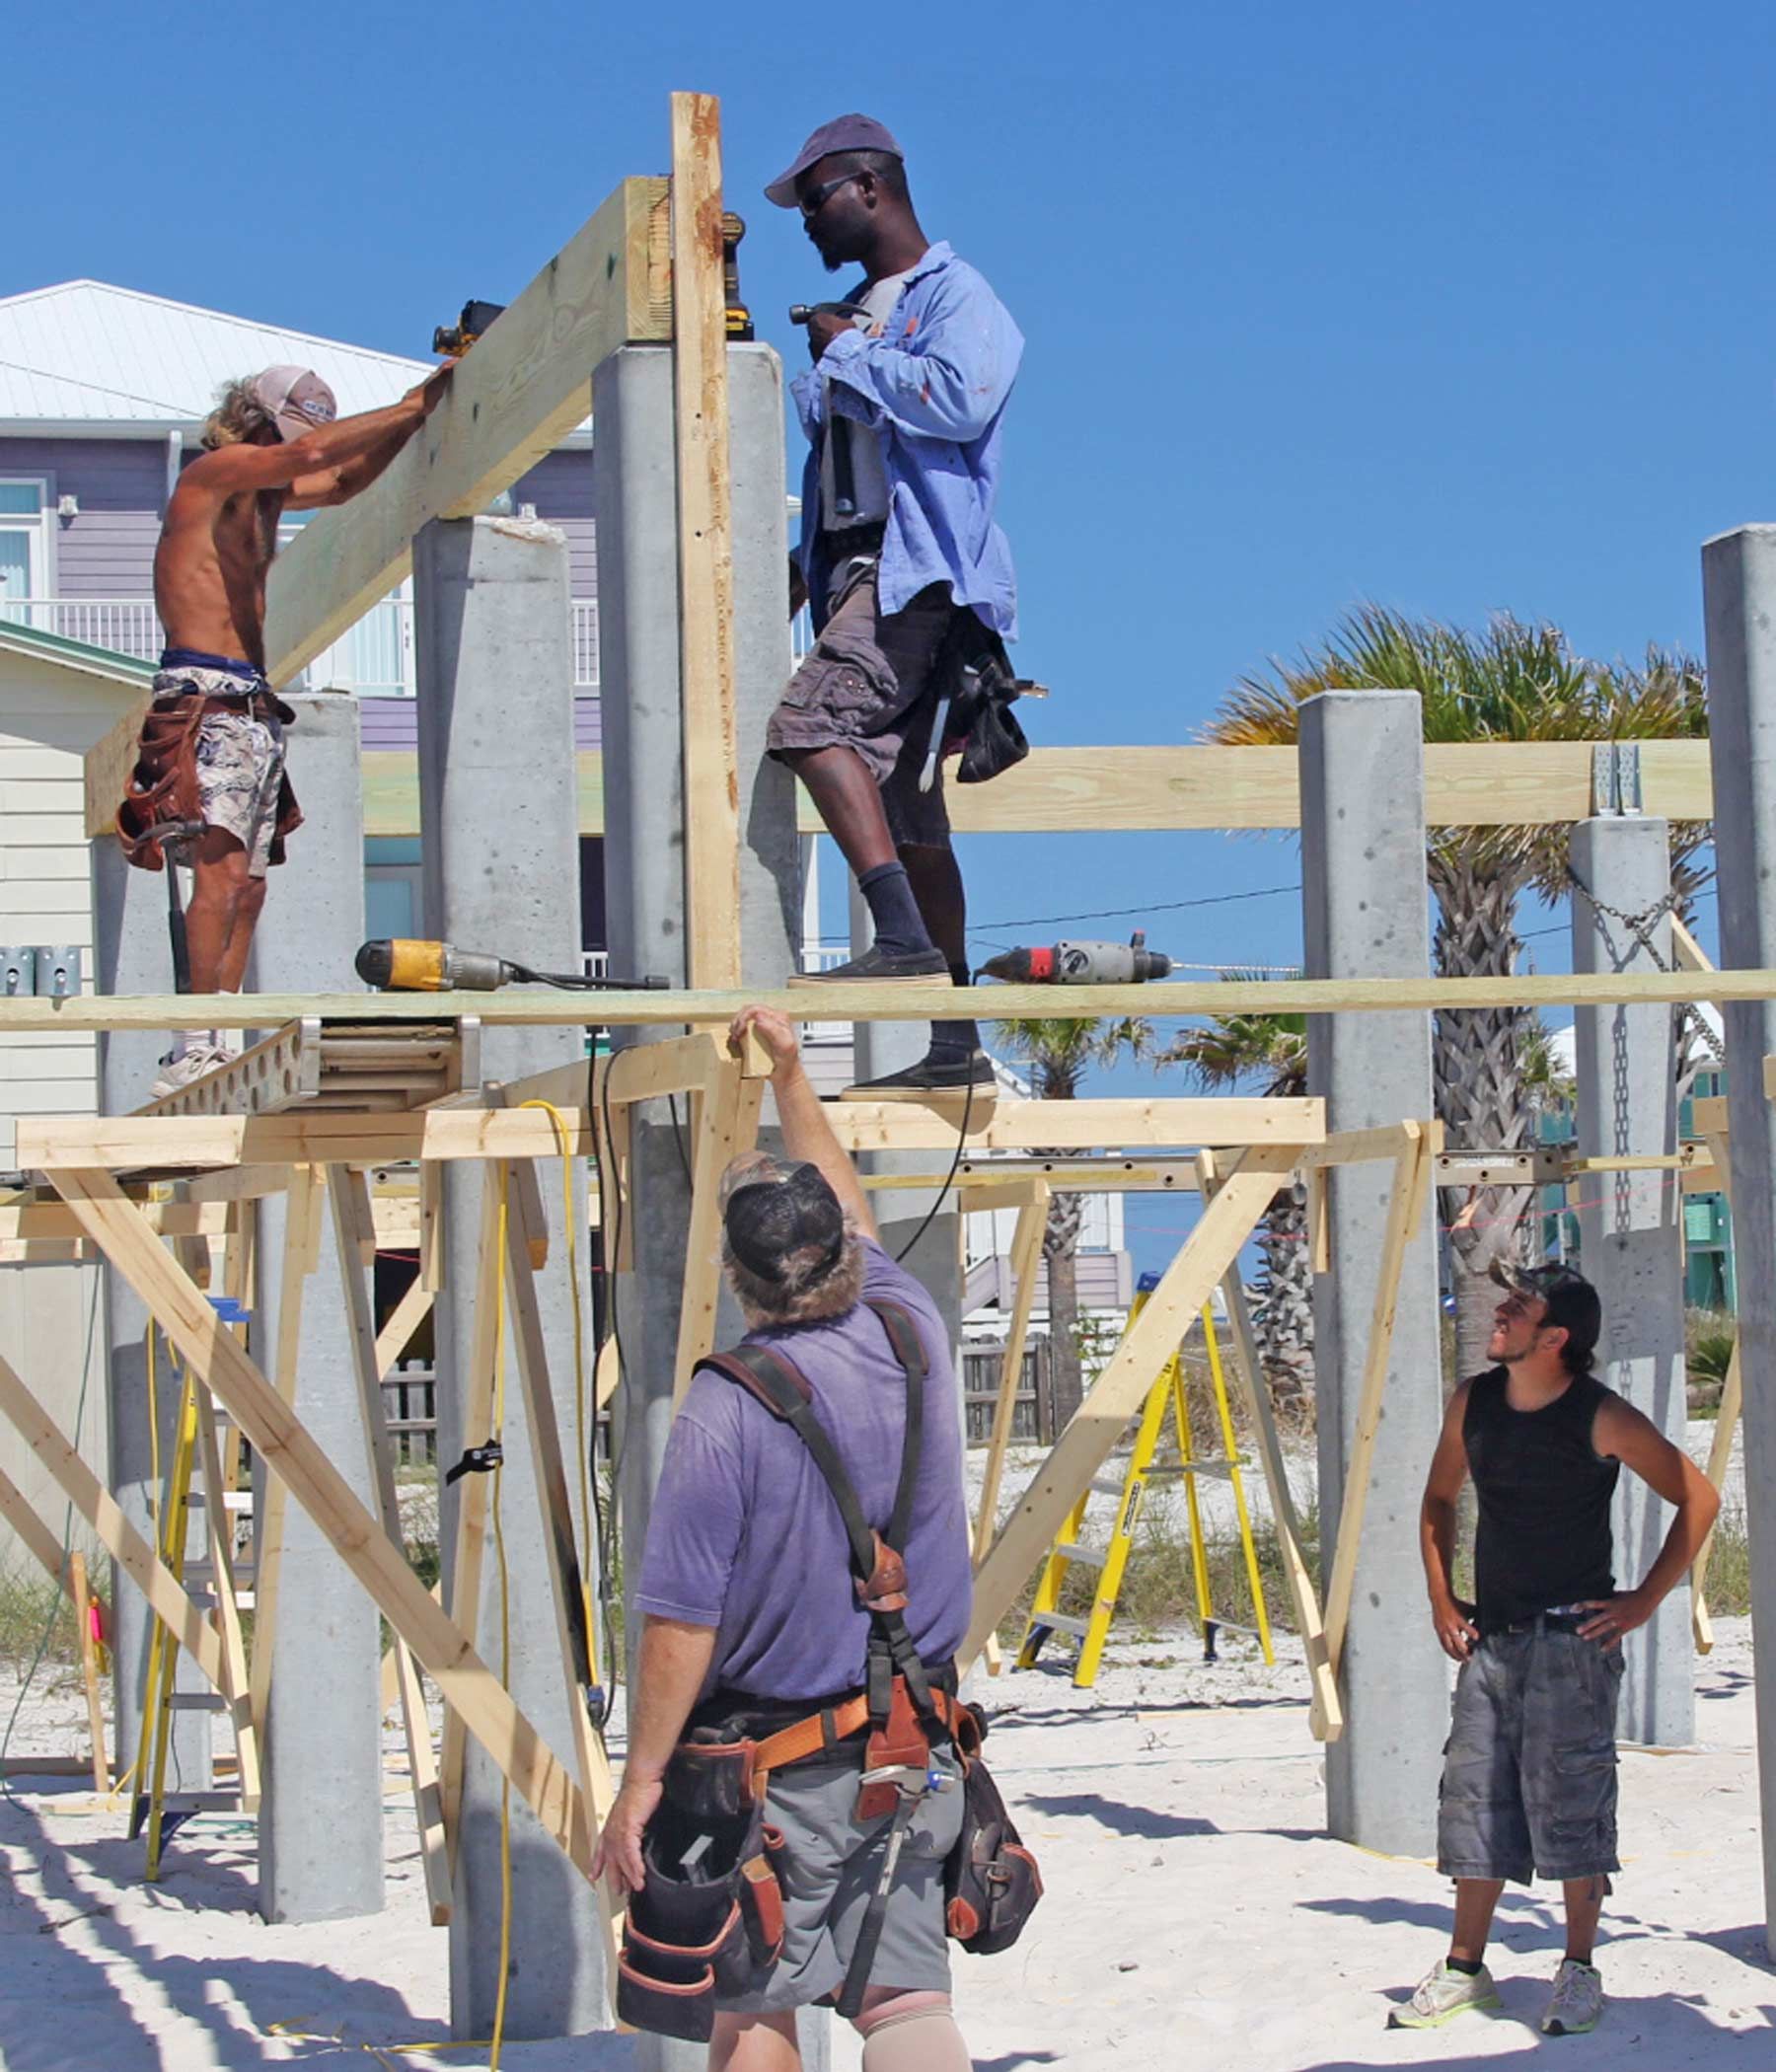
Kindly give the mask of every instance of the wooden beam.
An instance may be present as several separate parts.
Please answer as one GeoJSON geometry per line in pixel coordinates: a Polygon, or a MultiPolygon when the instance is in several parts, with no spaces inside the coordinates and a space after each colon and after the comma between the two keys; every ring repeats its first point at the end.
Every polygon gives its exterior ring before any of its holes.
{"type": "MultiPolygon", "coordinates": [[[[1507,1005],[1542,1006],[1776,999],[1776,969],[1704,973],[1520,973],[1490,977],[1179,982],[1084,987],[1013,985],[962,990],[938,983],[844,984],[756,992],[611,991],[582,999],[541,989],[427,996],[428,1017],[479,1017],[485,1026],[615,1026],[726,1025],[745,1005],[765,1005],[793,1022],[925,1020],[968,1014],[1053,1020],[1138,1014],[1156,1019],[1222,1014],[1433,1011],[1507,1005]]],[[[25,997],[0,1000],[0,1034],[247,1026],[305,1015],[380,1021],[411,1018],[411,995],[248,995],[25,997]]],[[[360,1163],[396,1162],[371,1152],[360,1163]]]]}
{"type": "Polygon", "coordinates": [[[719,1182],[729,1160],[756,1143],[765,1081],[745,1074],[739,1062],[728,1058],[712,1068],[709,1085],[703,1096],[697,1130],[676,1356],[674,1405],[681,1403],[697,1363],[713,1351],[717,1303],[721,1288],[719,1182]]]}
{"type": "Polygon", "coordinates": [[[99,1652],[93,1629],[99,1601],[90,1592],[84,1555],[77,1549],[70,1551],[68,1563],[73,1604],[75,1613],[92,1752],[92,1768],[95,1791],[107,1795],[112,1787],[107,1755],[103,1702],[100,1686],[99,1652]]]}
{"type": "Polygon", "coordinates": [[[412,538],[432,519],[472,517],[557,446],[590,413],[592,370],[625,342],[662,341],[670,335],[670,307],[649,254],[651,216],[666,187],[658,179],[627,179],[509,307],[458,367],[443,403],[378,482],[350,503],[317,517],[272,567],[265,628],[268,674],[279,685],[339,636],[409,572],[412,538]]]}
{"type": "Polygon", "coordinates": [[[548,1832],[584,1876],[590,1873],[592,1838],[583,1798],[564,1765],[424,1588],[321,1446],[229,1334],[199,1291],[167,1254],[106,1172],[65,1170],[55,1183],[94,1238],[182,1354],[192,1375],[224,1404],[269,1468],[279,1474],[433,1679],[548,1832]]]}
{"type": "Polygon", "coordinates": [[[734,704],[733,587],[719,104],[711,95],[676,92],[671,98],[672,159],[670,235],[674,295],[674,370],[687,943],[688,976],[693,987],[739,986],[739,787],[734,704]]]}
{"type": "MultiPolygon", "coordinates": [[[[383,1371],[365,1262],[353,1257],[352,1240],[361,1213],[352,1183],[360,1177],[337,1167],[329,1170],[328,1179],[342,1295],[359,1390],[360,1422],[370,1482],[385,1534],[407,1554],[381,1381],[383,1371]]],[[[409,1647],[398,1632],[390,1640],[393,1674],[401,1705],[421,1862],[432,1926],[447,1925],[452,1913],[452,1887],[433,1741],[422,1684],[409,1647]]]]}
{"type": "MultiPolygon", "coordinates": [[[[979,1150],[1090,1149],[1139,1144],[1232,1147],[1258,1143],[1312,1144],[1324,1135],[1324,1103],[1317,1098],[1209,1098],[1006,1101],[972,1119],[966,1143],[979,1150]]],[[[945,1097],[941,1104],[843,1101],[825,1103],[825,1112],[842,1146],[850,1151],[922,1148],[953,1150],[963,1111],[945,1097]]]]}
{"type": "Polygon", "coordinates": [[[1019,1213],[1009,1252],[1009,1264],[1016,1286],[1008,1320],[998,1395],[977,1514],[972,1557],[977,1567],[985,1560],[997,1528],[998,1504],[1005,1459],[1011,1438],[1024,1352],[1047,1221],[1049,1203],[1047,1188],[1035,1182],[1032,1196],[1019,1213]]]}
{"type": "Polygon", "coordinates": [[[957,1662],[964,1670],[978,1656],[1060,1532],[1074,1503],[1114,1448],[1177,1342],[1234,1260],[1275,1193],[1280,1176],[1292,1170],[1299,1146],[1265,1146],[1249,1150],[1203,1216],[993,1542],[977,1573],[973,1616],[957,1662]]]}
{"type": "MultiPolygon", "coordinates": [[[[1739,1334],[1737,1328],[1712,1436],[1707,1477],[1718,1494],[1724,1490],[1735,1435],[1742,1414],[1743,1390],[1739,1334]]],[[[1712,1527],[1693,1563],[1690,1574],[1693,1640],[1698,1654],[1712,1653],[1714,1634],[1706,1597],[1706,1582],[1716,1534],[1712,1527]]],[[[1725,1196],[1731,1214],[1730,1139],[1725,1129],[1710,1135],[1708,1142],[1719,1176],[1719,1189],[1725,1196]]]]}
{"type": "Polygon", "coordinates": [[[416,1275],[407,1292],[400,1299],[375,1341],[375,1367],[379,1378],[387,1376],[396,1366],[419,1325],[432,1309],[436,1293],[425,1286],[422,1277],[416,1275]]]}
{"type": "Polygon", "coordinates": [[[1325,1635],[1332,1670],[1338,1670],[1354,1591],[1363,1523],[1368,1501],[1370,1463],[1383,1411],[1403,1267],[1409,1243],[1423,1221],[1431,1185],[1431,1156],[1428,1135],[1420,1124],[1408,1122],[1404,1127],[1408,1140],[1398,1154],[1394,1185],[1378,1262],[1376,1287],[1353,1444],[1343,1481],[1343,1495],[1325,1599],[1325,1635]]]}
{"type": "MultiPolygon", "coordinates": [[[[1034,749],[1027,760],[990,785],[958,786],[949,796],[956,831],[969,834],[1290,829],[1299,824],[1295,749],[1157,745],[1034,749]]],[[[1426,744],[1429,824],[1445,826],[1559,825],[1588,817],[1591,743],[1426,744]]],[[[1713,816],[1707,740],[1640,744],[1650,810],[1682,820],[1713,816]]],[[[411,752],[370,751],[364,757],[365,834],[413,837],[419,833],[416,756],[411,752]]],[[[580,834],[597,837],[605,833],[603,760],[596,750],[578,753],[580,834]]],[[[797,786],[798,831],[817,834],[823,826],[810,798],[797,786]]],[[[128,768],[119,750],[108,799],[108,814],[128,768]]],[[[132,755],[136,724],[130,722],[126,745],[132,755]]]]}
{"type": "MultiPolygon", "coordinates": [[[[1336,1740],[1345,1726],[1342,1701],[1326,1646],[1320,1598],[1302,1545],[1298,1517],[1236,1256],[1221,1283],[1231,1330],[1232,1357],[1267,1484],[1282,1565],[1310,1679],[1309,1731],[1320,1741],[1336,1740]]],[[[1203,1198],[1210,1201],[1222,1183],[1218,1152],[1204,1151],[1197,1160],[1203,1198]]]]}
{"type": "MultiPolygon", "coordinates": [[[[150,1117],[21,1119],[17,1127],[18,1158],[30,1169],[223,1166],[247,1160],[350,1164],[549,1156],[559,1148],[552,1120],[543,1110],[442,1109],[370,1113],[298,1109],[257,1116],[150,1117]]],[[[579,1156],[591,1148],[583,1114],[569,1119],[571,1154],[579,1156]]]]}
{"type": "MultiPolygon", "coordinates": [[[[141,1591],[152,1609],[218,1690],[224,1690],[226,1675],[220,1635],[70,1443],[37,1396],[5,1359],[0,1356],[0,1414],[10,1423],[110,1554],[141,1591]]],[[[150,1235],[144,1241],[160,1250],[150,1235]]]]}

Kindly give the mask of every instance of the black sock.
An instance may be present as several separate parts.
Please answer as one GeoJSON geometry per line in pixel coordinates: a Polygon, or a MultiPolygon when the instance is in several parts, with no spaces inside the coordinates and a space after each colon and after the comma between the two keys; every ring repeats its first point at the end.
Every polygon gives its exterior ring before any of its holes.
{"type": "Polygon", "coordinates": [[[875,946],[888,954],[908,954],[930,949],[932,944],[918,908],[906,868],[899,860],[883,864],[862,874],[856,881],[870,911],[875,932],[875,946]]]}
{"type": "MultiPolygon", "coordinates": [[[[967,1058],[980,1048],[979,1023],[972,1019],[935,1021],[931,1025],[930,1053],[945,1061],[959,1061],[967,1058]]],[[[951,963],[950,970],[951,983],[959,988],[970,985],[972,975],[966,963],[951,963]]]]}
{"type": "Polygon", "coordinates": [[[1470,1977],[1477,1976],[1483,1966],[1481,1961],[1469,1961],[1451,1957],[1447,1959],[1447,1967],[1470,1977]]]}

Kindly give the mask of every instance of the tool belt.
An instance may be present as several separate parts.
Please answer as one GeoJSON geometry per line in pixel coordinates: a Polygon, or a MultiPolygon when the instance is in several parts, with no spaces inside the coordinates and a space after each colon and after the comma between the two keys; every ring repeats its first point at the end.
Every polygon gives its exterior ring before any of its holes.
{"type": "MultiPolygon", "coordinates": [[[[643,1838],[644,1887],[632,1897],[619,1964],[618,2015],[632,2026],[698,2042],[709,2039],[716,1997],[761,1990],[780,1955],[783,1913],[777,1872],[784,1841],[762,1817],[772,1772],[821,1757],[859,1761],[858,1820],[879,1819],[903,1807],[898,1786],[868,1781],[871,1771],[928,1771],[933,1743],[948,1740],[963,1776],[964,1813],[961,1835],[945,1865],[946,1927],[967,1949],[988,1954],[1013,1944],[1043,1889],[1034,1858],[1023,1849],[979,1752],[987,1729],[984,1713],[954,1696],[954,1665],[926,1665],[906,1627],[907,1578],[900,1553],[910,1523],[923,1437],[925,1359],[912,1316],[896,1303],[871,1299],[908,1383],[902,1465],[887,1538],[869,1526],[838,1451],[812,1412],[812,1388],[791,1361],[775,1349],[749,1345],[700,1363],[745,1388],[807,1444],[845,1519],[856,1591],[871,1618],[865,1684],[763,1736],[753,1731],[774,1709],[742,1694],[710,1700],[668,1765],[661,1802],[643,1838]]],[[[886,1892],[870,1904],[838,2005],[849,2016],[861,2001],[881,1930],[886,1892]]]]}
{"type": "MultiPolygon", "coordinates": [[[[114,816],[117,837],[129,864],[159,872],[166,863],[164,845],[153,832],[170,824],[203,820],[197,770],[198,737],[205,718],[221,713],[262,719],[272,716],[286,726],[295,721],[294,711],[266,687],[231,695],[188,692],[156,698],[144,719],[139,738],[137,759],[114,816]]],[[[275,865],[283,862],[285,838],[301,824],[303,817],[286,774],[280,779],[276,826],[268,859],[275,865]]]]}

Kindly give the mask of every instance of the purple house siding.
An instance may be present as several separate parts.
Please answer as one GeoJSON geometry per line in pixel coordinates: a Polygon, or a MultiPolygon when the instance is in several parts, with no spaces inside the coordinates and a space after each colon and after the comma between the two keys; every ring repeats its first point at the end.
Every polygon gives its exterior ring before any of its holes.
{"type": "MultiPolygon", "coordinates": [[[[365,697],[359,700],[361,722],[361,746],[367,752],[416,752],[416,701],[410,698],[365,697]]],[[[575,698],[575,734],[577,751],[599,751],[602,747],[601,709],[599,698],[594,693],[575,698]]]]}
{"type": "Polygon", "coordinates": [[[565,532],[569,543],[571,595],[578,600],[597,597],[594,504],[593,452],[588,449],[559,451],[547,456],[513,485],[511,493],[515,509],[528,502],[535,505],[538,516],[565,532]]]}
{"type": "Polygon", "coordinates": [[[160,527],[166,481],[166,447],[159,441],[112,439],[0,438],[0,474],[48,477],[51,502],[72,493],[81,507],[76,517],[52,520],[50,593],[68,599],[146,597],[152,591],[152,560],[160,527]]]}

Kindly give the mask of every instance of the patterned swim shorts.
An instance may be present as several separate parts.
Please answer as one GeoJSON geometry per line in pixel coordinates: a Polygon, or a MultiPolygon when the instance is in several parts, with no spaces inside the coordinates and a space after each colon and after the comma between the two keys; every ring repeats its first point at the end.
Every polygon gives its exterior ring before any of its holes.
{"type": "MultiPolygon", "coordinates": [[[[283,725],[268,709],[262,717],[245,710],[210,713],[200,724],[194,753],[202,821],[238,839],[248,855],[250,876],[265,876],[277,826],[279,799],[286,756],[283,725]]],[[[185,665],[157,673],[152,687],[156,702],[180,696],[244,698],[263,689],[262,681],[226,670],[185,665]]]]}

